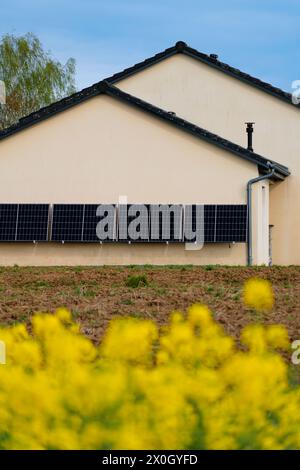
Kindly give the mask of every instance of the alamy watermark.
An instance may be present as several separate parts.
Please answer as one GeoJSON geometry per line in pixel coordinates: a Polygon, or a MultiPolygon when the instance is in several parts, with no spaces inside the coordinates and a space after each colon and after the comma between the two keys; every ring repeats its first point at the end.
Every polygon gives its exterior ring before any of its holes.
{"type": "Polygon", "coordinates": [[[5,342],[0,340],[0,366],[2,363],[2,365],[6,364],[6,347],[5,342]]]}
{"type": "Polygon", "coordinates": [[[0,105],[5,105],[6,103],[6,91],[5,84],[1,79],[0,82],[0,105]]]}
{"type": "Polygon", "coordinates": [[[300,363],[300,340],[296,340],[292,342],[291,347],[294,351],[291,357],[291,362],[295,365],[299,365],[300,363]]]}
{"type": "Polygon", "coordinates": [[[292,103],[295,105],[299,105],[300,103],[300,80],[295,80],[294,82],[293,80],[291,87],[293,91],[292,92],[292,103]]]}
{"type": "Polygon", "coordinates": [[[204,205],[156,204],[126,204],[127,198],[121,197],[121,204],[116,205],[110,204],[101,204],[97,207],[96,214],[99,220],[96,226],[96,235],[99,241],[150,242],[185,242],[185,250],[200,250],[204,244],[204,205]]]}

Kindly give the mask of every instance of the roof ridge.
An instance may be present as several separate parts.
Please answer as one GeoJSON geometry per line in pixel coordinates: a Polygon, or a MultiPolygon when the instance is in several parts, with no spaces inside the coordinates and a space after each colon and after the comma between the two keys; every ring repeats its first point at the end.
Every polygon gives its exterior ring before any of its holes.
{"type": "Polygon", "coordinates": [[[219,60],[213,55],[209,55],[189,46],[183,41],[177,41],[174,46],[170,47],[159,53],[138,63],[108,77],[104,79],[110,83],[114,83],[142,70],[147,67],[177,53],[182,53],[206,63],[206,64],[218,69],[225,73],[230,75],[262,90],[286,102],[299,109],[300,109],[300,104],[298,105],[293,104],[291,93],[285,91],[271,84],[229,65],[226,63],[219,60]]]}
{"type": "Polygon", "coordinates": [[[151,65],[165,59],[169,56],[172,56],[180,51],[180,45],[178,48],[177,44],[181,43],[187,45],[181,41],[178,41],[175,45],[168,48],[148,58],[133,65],[134,66],[127,67],[121,71],[113,74],[103,80],[110,83],[114,83],[120,79],[124,78],[124,75],[128,76],[132,73],[135,73],[151,65]]]}
{"type": "Polygon", "coordinates": [[[182,53],[202,61],[209,65],[219,69],[226,73],[231,75],[267,92],[299,109],[300,105],[296,105],[292,103],[292,98],[291,94],[280,89],[270,84],[239,70],[208,55],[190,47],[183,41],[177,41],[175,45],[168,48],[143,61],[138,63],[77,92],[69,96],[37,110],[22,118],[17,122],[11,126],[0,131],[0,140],[13,133],[21,127],[24,128],[39,120],[42,120],[58,112],[65,110],[94,96],[99,93],[98,88],[103,81],[113,84],[120,80],[146,68],[158,62],[178,53],[182,53]]]}

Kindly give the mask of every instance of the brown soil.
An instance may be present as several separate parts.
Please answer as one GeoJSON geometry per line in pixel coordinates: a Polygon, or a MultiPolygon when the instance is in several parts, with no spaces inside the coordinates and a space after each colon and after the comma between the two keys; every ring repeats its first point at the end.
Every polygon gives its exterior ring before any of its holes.
{"type": "Polygon", "coordinates": [[[53,312],[57,307],[64,306],[70,309],[76,319],[82,325],[82,332],[96,342],[100,339],[109,320],[119,315],[132,315],[136,317],[154,319],[159,325],[167,322],[170,312],[174,310],[186,311],[187,307],[196,302],[205,303],[214,311],[215,317],[231,335],[238,337],[242,327],[249,323],[257,322],[282,324],[287,327],[292,340],[300,338],[300,267],[245,268],[241,267],[219,267],[209,266],[203,267],[181,266],[157,267],[149,266],[135,267],[90,267],[60,268],[38,268],[26,267],[0,268],[0,325],[6,325],[21,322],[29,323],[31,315],[36,311],[46,311],[53,312]],[[272,282],[276,300],[275,307],[272,313],[259,315],[244,307],[242,300],[242,288],[244,280],[254,276],[268,279],[272,282]],[[125,286],[128,276],[146,275],[148,286],[133,288],[125,286]]]}

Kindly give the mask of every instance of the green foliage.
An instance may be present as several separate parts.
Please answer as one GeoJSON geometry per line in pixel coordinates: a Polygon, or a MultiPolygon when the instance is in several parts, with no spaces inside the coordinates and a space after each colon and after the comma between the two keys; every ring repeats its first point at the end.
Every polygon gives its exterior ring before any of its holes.
{"type": "Polygon", "coordinates": [[[207,271],[211,271],[215,269],[215,266],[213,265],[208,265],[204,266],[204,269],[207,271]]]}
{"type": "Polygon", "coordinates": [[[134,303],[135,302],[131,299],[123,299],[125,300],[121,300],[120,303],[124,305],[133,305],[134,303]]]}
{"type": "Polygon", "coordinates": [[[133,288],[144,287],[148,285],[148,281],[146,276],[144,275],[132,275],[128,277],[126,281],[126,286],[129,287],[133,288]]]}
{"type": "Polygon", "coordinates": [[[71,57],[64,65],[52,58],[50,53],[44,50],[40,41],[33,33],[27,33],[26,35],[17,37],[13,35],[7,34],[2,37],[0,41],[0,79],[5,83],[6,93],[6,104],[0,106],[0,130],[9,126],[18,121],[20,118],[75,92],[75,60],[71,57]]]}

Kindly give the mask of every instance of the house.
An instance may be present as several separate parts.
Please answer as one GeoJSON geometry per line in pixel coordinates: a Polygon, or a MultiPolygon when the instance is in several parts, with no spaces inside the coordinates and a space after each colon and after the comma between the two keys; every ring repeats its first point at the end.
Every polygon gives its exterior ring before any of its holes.
{"type": "Polygon", "coordinates": [[[292,103],[291,95],[221,62],[215,54],[206,55],[179,41],[175,45],[148,59],[30,115],[0,133],[0,261],[1,265],[156,264],[218,264],[237,265],[274,263],[287,265],[300,263],[298,232],[300,225],[300,143],[297,131],[300,125],[300,106],[292,103]],[[160,206],[174,211],[171,226],[184,225],[189,209],[203,208],[203,243],[194,246],[182,235],[137,240],[130,236],[120,239],[120,208],[125,206],[137,214],[138,205],[148,207],[147,224],[153,207],[160,206]],[[95,232],[96,210],[101,205],[113,207],[112,240],[102,240],[89,234],[95,232]],[[175,220],[175,208],[180,218],[175,220]]]}

